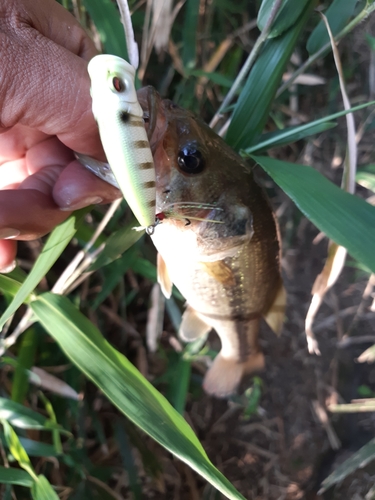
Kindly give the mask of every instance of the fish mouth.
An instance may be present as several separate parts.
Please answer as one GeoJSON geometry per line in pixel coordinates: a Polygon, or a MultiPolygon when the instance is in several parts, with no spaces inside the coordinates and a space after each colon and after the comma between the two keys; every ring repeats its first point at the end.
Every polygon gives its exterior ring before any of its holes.
{"type": "Polygon", "coordinates": [[[141,88],[137,91],[137,95],[139,103],[143,111],[143,117],[148,138],[153,155],[157,147],[163,139],[168,127],[168,122],[164,111],[162,98],[156,90],[150,86],[141,88]]]}

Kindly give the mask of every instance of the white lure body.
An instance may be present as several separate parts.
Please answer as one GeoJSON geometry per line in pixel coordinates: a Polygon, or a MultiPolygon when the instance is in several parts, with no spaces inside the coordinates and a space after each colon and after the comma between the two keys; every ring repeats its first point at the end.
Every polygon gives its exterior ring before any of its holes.
{"type": "Polygon", "coordinates": [[[146,131],[144,126],[143,111],[138,101],[134,83],[135,73],[134,67],[119,57],[111,55],[100,55],[95,57],[89,62],[88,69],[91,81],[92,110],[98,125],[102,144],[109,163],[121,191],[134,214],[142,227],[152,226],[155,222],[155,200],[156,196],[154,163],[146,131]]]}

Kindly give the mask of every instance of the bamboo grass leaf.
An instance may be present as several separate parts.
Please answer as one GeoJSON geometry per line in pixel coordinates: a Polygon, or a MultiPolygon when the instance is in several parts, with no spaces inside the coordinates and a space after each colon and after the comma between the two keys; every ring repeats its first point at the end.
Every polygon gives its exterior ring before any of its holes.
{"type": "Polygon", "coordinates": [[[95,24],[106,53],[116,55],[125,59],[128,60],[128,56],[125,39],[124,30],[120,20],[120,15],[115,3],[110,0],[84,0],[83,3],[95,24]]]}
{"type": "Polygon", "coordinates": [[[259,143],[241,152],[241,153],[248,154],[253,153],[258,154],[272,148],[283,146],[325,131],[335,127],[338,123],[328,121],[317,125],[311,123],[309,127],[303,126],[295,126],[273,132],[262,134],[259,139],[259,143]]]}
{"type": "MultiPolygon", "coordinates": [[[[328,20],[333,36],[336,36],[345,26],[353,14],[358,0],[334,0],[329,7],[324,13],[328,20]]],[[[309,37],[306,47],[310,55],[313,54],[322,48],[329,40],[329,35],[323,21],[320,21],[309,37]]]]}
{"type": "MultiPolygon", "coordinates": [[[[274,20],[270,33],[268,37],[271,38],[276,37],[280,35],[294,24],[302,13],[310,0],[284,0],[282,5],[274,20]]],[[[258,14],[257,22],[259,30],[262,31],[272,10],[275,0],[263,0],[263,1],[258,14]]]]}
{"type": "Polygon", "coordinates": [[[100,254],[94,263],[90,267],[87,271],[94,271],[109,264],[117,259],[144,235],[144,231],[137,231],[133,228],[139,225],[138,221],[134,218],[132,218],[131,222],[114,233],[107,239],[104,250],[100,254]]]}
{"type": "Polygon", "coordinates": [[[357,469],[365,467],[367,464],[375,459],[375,439],[374,438],[356,452],[348,459],[337,467],[333,473],[331,474],[323,481],[322,486],[318,493],[320,495],[333,486],[339,482],[343,480],[350,474],[357,470],[357,469]]]}
{"type": "Polygon", "coordinates": [[[37,477],[37,481],[34,482],[31,489],[31,493],[34,500],[59,500],[58,496],[47,479],[44,475],[40,475],[37,477]]]}
{"type": "MultiPolygon", "coordinates": [[[[23,437],[19,437],[20,442],[28,455],[29,456],[38,457],[53,456],[57,456],[59,455],[56,450],[54,446],[49,444],[37,441],[27,438],[23,437]]],[[[0,440],[4,441],[3,433],[0,432],[0,440]]]]}
{"type": "Polygon", "coordinates": [[[353,107],[347,110],[343,110],[305,124],[287,128],[280,131],[263,134],[258,138],[258,142],[252,146],[243,150],[243,152],[248,154],[261,151],[284,144],[287,144],[321,131],[326,130],[324,127],[331,128],[334,124],[328,125],[329,121],[359,110],[375,104],[375,101],[372,101],[353,107]],[[322,130],[318,127],[322,125],[322,130]]]}
{"type": "Polygon", "coordinates": [[[13,456],[17,461],[21,467],[25,470],[35,479],[35,474],[30,460],[17,435],[11,426],[5,419],[1,421],[4,431],[5,440],[10,451],[13,456]]]}
{"type": "Polygon", "coordinates": [[[259,164],[290,197],[304,214],[322,231],[337,244],[346,248],[351,255],[366,266],[375,273],[375,207],[367,203],[363,199],[345,192],[331,182],[313,168],[277,160],[267,157],[252,157],[259,164]]]}
{"type": "Polygon", "coordinates": [[[26,471],[18,469],[12,467],[8,468],[0,466],[0,484],[10,484],[22,486],[31,488],[33,481],[31,477],[26,471]]]}
{"type": "Polygon", "coordinates": [[[375,192],[375,164],[371,164],[360,168],[357,172],[356,177],[356,182],[367,189],[371,190],[371,191],[375,192]]]}
{"type": "Polygon", "coordinates": [[[278,38],[268,40],[265,44],[261,53],[250,73],[235,107],[225,140],[235,149],[246,148],[251,146],[262,131],[268,117],[269,111],[286,65],[293,51],[299,35],[307,20],[314,2],[313,0],[308,3],[298,21],[278,38]]]}
{"type": "Polygon", "coordinates": [[[29,376],[27,372],[33,365],[34,363],[37,341],[36,340],[36,333],[35,328],[31,327],[22,337],[18,351],[18,361],[14,375],[11,394],[11,399],[16,402],[21,403],[23,402],[27,394],[29,387],[29,376]]]}
{"type": "Polygon", "coordinates": [[[48,293],[38,297],[30,306],[44,327],[59,344],[70,360],[98,386],[113,404],[117,406],[126,416],[168,450],[189,465],[230,499],[244,499],[233,486],[210,462],[202,446],[187,422],[177,413],[167,401],[138,371],[125,357],[114,349],[102,336],[92,323],[79,312],[67,298],[48,293]]]}
{"type": "Polygon", "coordinates": [[[18,291],[13,300],[0,318],[0,332],[5,323],[28,298],[43,278],[51,268],[68,244],[74,235],[78,226],[89,209],[89,207],[75,212],[66,220],[57,226],[50,235],[41,253],[35,263],[31,271],[18,291]]]}
{"type": "Polygon", "coordinates": [[[184,67],[189,69],[194,68],[196,61],[196,43],[197,31],[199,15],[199,10],[200,0],[187,0],[186,5],[185,17],[182,35],[183,46],[182,53],[182,58],[184,67]]]}
{"type": "Polygon", "coordinates": [[[0,289],[2,293],[5,293],[10,295],[14,297],[17,294],[20,289],[22,285],[22,281],[20,281],[16,279],[12,276],[12,272],[7,274],[0,274],[0,289]]]}
{"type": "Polygon", "coordinates": [[[54,424],[48,421],[45,417],[34,411],[20,404],[5,398],[0,398],[0,419],[10,422],[12,426],[24,429],[34,429],[45,430],[58,429],[66,434],[59,425],[54,424]]]}

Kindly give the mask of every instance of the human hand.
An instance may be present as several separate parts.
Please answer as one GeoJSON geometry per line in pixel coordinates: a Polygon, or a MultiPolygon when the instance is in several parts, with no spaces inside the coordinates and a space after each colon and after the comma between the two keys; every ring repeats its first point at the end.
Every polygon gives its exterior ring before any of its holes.
{"type": "Polygon", "coordinates": [[[107,203],[120,196],[119,191],[91,174],[75,160],[72,150],[100,159],[105,159],[94,118],[91,111],[90,84],[87,68],[87,61],[96,54],[94,45],[76,20],[54,0],[0,0],[0,58],[2,69],[0,88],[1,109],[0,114],[0,271],[12,270],[16,253],[16,240],[28,240],[37,238],[49,232],[59,223],[68,217],[71,211],[94,203],[107,203]]]}

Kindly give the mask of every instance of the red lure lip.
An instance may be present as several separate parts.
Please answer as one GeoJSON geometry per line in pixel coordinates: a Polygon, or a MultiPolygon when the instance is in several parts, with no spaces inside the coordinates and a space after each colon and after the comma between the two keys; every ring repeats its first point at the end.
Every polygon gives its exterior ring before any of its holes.
{"type": "Polygon", "coordinates": [[[162,212],[157,214],[156,213],[156,217],[155,215],[156,219],[158,219],[160,221],[164,220],[166,217],[166,215],[162,212]]]}

